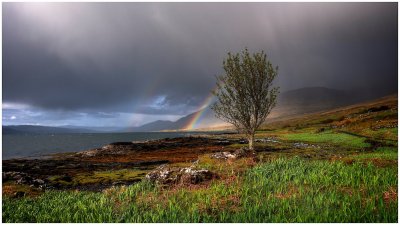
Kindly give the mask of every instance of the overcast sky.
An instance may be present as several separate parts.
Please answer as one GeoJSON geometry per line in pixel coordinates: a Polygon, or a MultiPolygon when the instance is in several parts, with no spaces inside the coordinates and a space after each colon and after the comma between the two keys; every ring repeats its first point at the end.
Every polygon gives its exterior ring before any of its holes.
{"type": "Polygon", "coordinates": [[[228,51],[236,52],[248,47],[250,51],[265,50],[273,64],[280,67],[277,83],[283,91],[304,87],[317,86],[348,90],[369,90],[383,95],[397,92],[397,3],[3,3],[2,45],[3,49],[3,125],[20,124],[104,126],[136,126],[159,119],[175,120],[198,109],[209,95],[215,84],[215,75],[222,73],[222,62],[228,51]]]}

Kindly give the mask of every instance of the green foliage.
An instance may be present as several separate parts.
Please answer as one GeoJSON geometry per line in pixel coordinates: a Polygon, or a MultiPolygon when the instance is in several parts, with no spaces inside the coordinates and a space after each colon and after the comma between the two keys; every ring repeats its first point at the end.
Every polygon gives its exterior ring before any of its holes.
{"type": "Polygon", "coordinates": [[[153,191],[153,187],[146,182],[141,182],[132,186],[120,193],[111,193],[117,197],[113,197],[105,193],[99,193],[79,191],[48,191],[39,197],[33,198],[27,198],[13,199],[7,197],[3,198],[3,222],[19,222],[42,223],[83,223],[81,222],[90,223],[119,222],[120,217],[118,214],[117,201],[128,201],[133,198],[139,193],[147,191],[153,191]]]}
{"type": "Polygon", "coordinates": [[[223,61],[224,74],[217,77],[217,89],[213,94],[218,97],[218,102],[213,105],[213,109],[217,117],[225,121],[234,125],[238,131],[245,134],[249,140],[249,146],[252,150],[252,146],[255,132],[265,120],[268,115],[275,106],[278,92],[278,87],[272,87],[272,83],[277,75],[278,68],[273,66],[263,51],[251,55],[247,48],[240,54],[234,54],[228,53],[227,59],[223,61]]]}
{"type": "Polygon", "coordinates": [[[35,198],[24,198],[16,200],[5,198],[3,200],[3,222],[29,222],[31,223],[46,222],[109,222],[113,221],[113,217],[112,202],[105,196],[99,193],[79,192],[71,192],[49,191],[42,196],[35,198]]]}
{"type": "Polygon", "coordinates": [[[339,162],[317,161],[305,161],[296,157],[290,160],[284,159],[279,159],[271,163],[261,165],[251,170],[247,175],[244,189],[250,193],[256,193],[248,204],[249,210],[251,205],[260,206],[252,209],[254,215],[258,214],[265,215],[251,222],[397,222],[397,197],[391,202],[384,202],[383,193],[392,189],[397,191],[397,171],[392,168],[376,168],[370,164],[366,166],[359,163],[348,165],[339,162]],[[280,198],[273,197],[280,196],[280,198]]]}
{"type": "Polygon", "coordinates": [[[237,177],[229,182],[214,180],[209,187],[192,190],[184,187],[170,190],[162,190],[146,182],[142,182],[125,188],[117,188],[101,193],[62,191],[49,191],[41,196],[34,199],[26,198],[17,199],[3,198],[3,222],[397,222],[397,195],[393,197],[392,192],[397,190],[397,168],[377,168],[371,164],[367,165],[359,163],[348,165],[340,162],[318,161],[309,161],[295,157],[290,159],[286,158],[280,158],[257,166],[249,170],[242,177],[237,177]]]}

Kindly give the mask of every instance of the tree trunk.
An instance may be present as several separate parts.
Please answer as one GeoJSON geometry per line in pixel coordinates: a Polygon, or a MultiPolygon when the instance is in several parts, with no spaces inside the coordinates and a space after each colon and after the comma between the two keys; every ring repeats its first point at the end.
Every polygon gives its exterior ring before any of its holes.
{"type": "Polygon", "coordinates": [[[249,145],[249,150],[252,151],[254,150],[254,134],[250,134],[252,135],[249,135],[248,139],[249,145]]]}

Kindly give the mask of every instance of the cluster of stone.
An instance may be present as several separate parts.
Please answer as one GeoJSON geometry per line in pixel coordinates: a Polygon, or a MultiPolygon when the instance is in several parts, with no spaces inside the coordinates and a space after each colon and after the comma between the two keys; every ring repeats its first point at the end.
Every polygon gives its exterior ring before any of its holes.
{"type": "Polygon", "coordinates": [[[11,172],[3,172],[2,174],[3,182],[10,181],[15,181],[15,183],[20,184],[24,184],[32,186],[30,187],[35,187],[40,189],[44,189],[46,186],[45,181],[41,179],[37,178],[34,178],[28,175],[27,173],[21,172],[9,171],[11,172]]]}
{"type": "Polygon", "coordinates": [[[162,165],[157,168],[146,175],[146,179],[152,182],[159,184],[166,185],[183,183],[188,184],[196,184],[213,179],[217,175],[206,169],[198,169],[194,168],[194,166],[182,168],[175,167],[171,167],[167,165],[162,165]]]}
{"type": "Polygon", "coordinates": [[[220,159],[225,159],[223,160],[232,159],[236,159],[241,158],[247,155],[247,151],[248,152],[246,148],[241,148],[232,153],[230,152],[219,152],[215,153],[210,156],[211,158],[220,159]]]}

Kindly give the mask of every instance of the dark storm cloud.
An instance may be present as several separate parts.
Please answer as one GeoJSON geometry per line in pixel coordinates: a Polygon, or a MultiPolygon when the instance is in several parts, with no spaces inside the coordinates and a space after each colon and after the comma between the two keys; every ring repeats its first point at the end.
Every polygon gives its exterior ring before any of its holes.
{"type": "Polygon", "coordinates": [[[384,94],[397,91],[397,3],[159,3],[3,3],[3,102],[18,102],[53,110],[98,110],[106,114],[112,111],[158,114],[182,115],[198,107],[214,86],[214,75],[222,72],[221,67],[222,61],[228,51],[237,52],[246,47],[253,51],[266,50],[272,61],[281,68],[278,83],[284,90],[309,86],[322,86],[344,89],[370,89],[384,94]]]}

